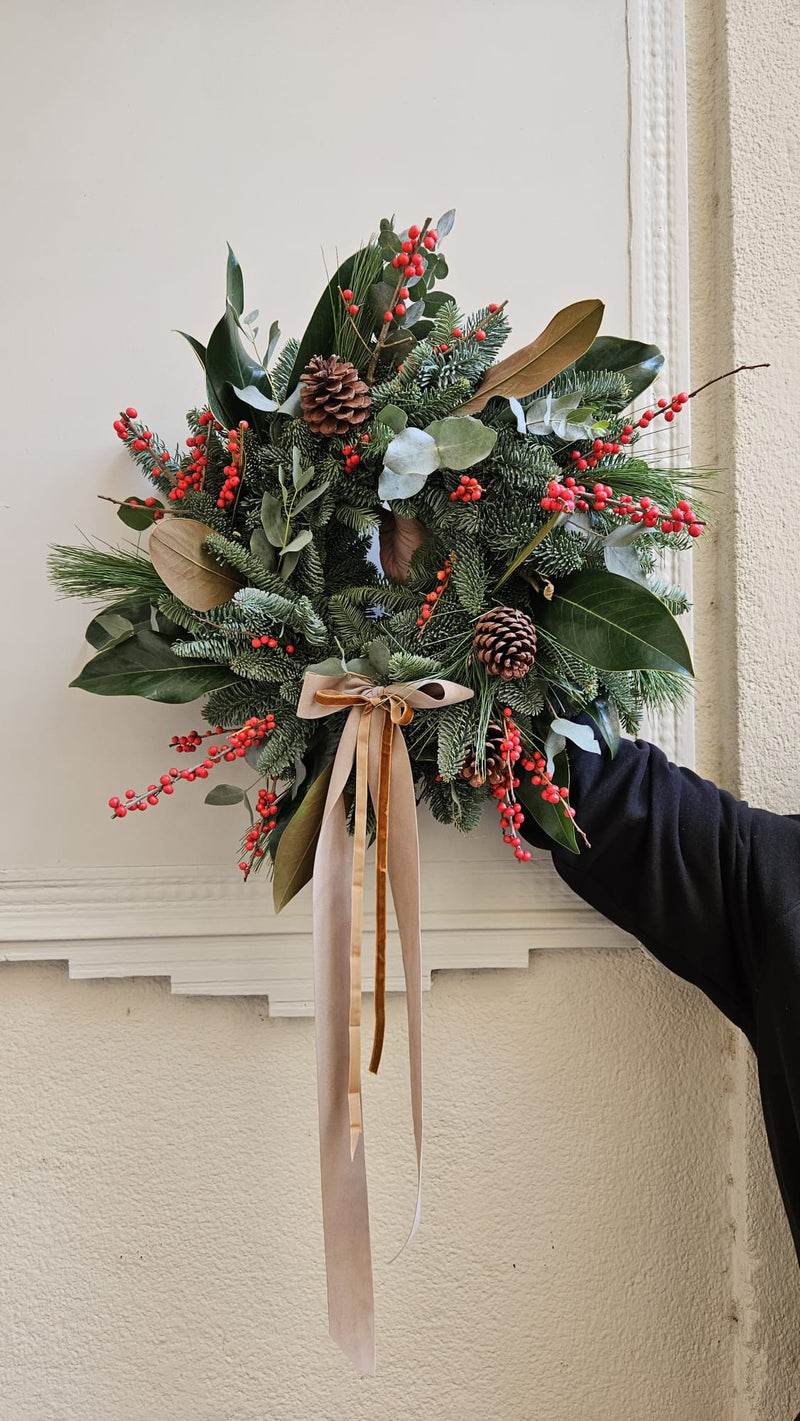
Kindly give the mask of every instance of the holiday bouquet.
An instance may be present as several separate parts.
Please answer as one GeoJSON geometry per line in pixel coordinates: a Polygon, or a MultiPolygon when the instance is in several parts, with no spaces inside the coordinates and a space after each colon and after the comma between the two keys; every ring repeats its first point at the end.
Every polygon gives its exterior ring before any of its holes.
{"type": "Polygon", "coordinates": [[[116,514],[139,539],[123,547],[59,545],[52,553],[52,575],[60,590],[101,604],[85,634],[95,653],[72,684],[92,693],[183,703],[202,697],[206,729],[173,736],[174,760],[147,788],[110,797],[111,817],[121,820],[243,758],[257,777],[252,787],[213,783],[205,802],[245,807],[239,869],[271,868],[278,910],[314,876],[316,1010],[323,1144],[323,1191],[332,1329],[360,1366],[370,1369],[373,1341],[361,1122],[360,1043],[361,897],[367,844],[376,842],[376,1020],[372,1070],[382,1050],[387,880],[392,886],[407,979],[415,1138],[421,1151],[417,803],[463,832],[477,825],[488,798],[496,802],[502,837],[518,861],[530,858],[517,832],[527,810],[562,848],[578,853],[582,836],[569,800],[568,741],[590,752],[636,728],[643,710],[682,702],[690,686],[691,660],[676,618],[688,608],[686,595],[657,576],[662,551],[689,548],[705,527],[692,476],[643,455],[643,439],[655,421],[672,422],[690,397],[685,393],[630,413],[664,363],[655,346],[599,334],[602,302],[583,299],[559,312],[534,341],[501,358],[510,327],[505,300],[466,315],[442,286],[449,272],[441,247],[454,223],[453,212],[399,232],[390,220],[330,278],[302,339],[280,344],[277,322],[261,338],[257,311],[246,311],[242,270],[229,249],[225,311],[205,345],[186,335],[205,373],[205,398],[189,415],[185,446],[171,450],[129,405],[115,421],[116,432],[154,492],[121,501],[116,514]]]}

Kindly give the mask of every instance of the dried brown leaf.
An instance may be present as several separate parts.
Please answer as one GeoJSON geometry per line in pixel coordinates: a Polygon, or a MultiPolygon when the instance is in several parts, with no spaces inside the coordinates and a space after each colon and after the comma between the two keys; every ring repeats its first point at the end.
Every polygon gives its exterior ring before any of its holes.
{"type": "Polygon", "coordinates": [[[489,369],[477,391],[459,410],[459,414],[474,414],[482,410],[490,398],[497,396],[522,398],[545,385],[582,355],[592,343],[601,324],[604,306],[601,301],[594,299],[574,303],[557,313],[542,333],[530,344],[489,369]]]}
{"type": "Polygon", "coordinates": [[[203,548],[204,542],[215,530],[199,521],[185,518],[170,518],[156,524],[151,535],[148,550],[153,566],[170,591],[193,611],[204,612],[229,601],[244,583],[243,577],[229,565],[221,564],[203,548]]]}
{"type": "Polygon", "coordinates": [[[401,582],[407,578],[413,553],[426,541],[428,534],[423,525],[417,519],[401,517],[389,509],[380,509],[379,545],[381,565],[386,576],[394,581],[401,582]]]}

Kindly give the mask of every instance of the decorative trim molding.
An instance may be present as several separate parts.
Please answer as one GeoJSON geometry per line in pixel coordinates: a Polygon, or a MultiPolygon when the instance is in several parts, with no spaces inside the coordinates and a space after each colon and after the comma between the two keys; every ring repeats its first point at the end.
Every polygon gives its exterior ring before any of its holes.
{"type": "MultiPolygon", "coordinates": [[[[198,994],[255,994],[268,996],[272,1015],[312,1015],[310,891],[306,889],[279,918],[274,917],[267,880],[251,880],[245,893],[231,868],[185,868],[30,870],[0,875],[3,910],[0,961],[67,960],[72,977],[169,976],[174,992],[198,994]]],[[[686,107],[682,0],[628,0],[626,15],[629,65],[630,328],[665,351],[667,378],[687,379],[689,364],[688,199],[686,161],[686,107]]],[[[457,968],[525,968],[531,949],[630,948],[635,941],[580,903],[553,872],[548,855],[538,854],[524,872],[508,857],[488,816],[477,832],[461,840],[425,815],[421,816],[425,986],[434,971],[457,968]]],[[[660,743],[672,758],[691,765],[694,753],[693,716],[689,711],[650,721],[642,732],[660,743]]],[[[397,944],[390,942],[388,989],[401,990],[397,944]]],[[[669,569],[675,580],[688,584],[688,567],[669,569]]],[[[682,418],[681,438],[687,434],[688,411],[682,418]]]]}

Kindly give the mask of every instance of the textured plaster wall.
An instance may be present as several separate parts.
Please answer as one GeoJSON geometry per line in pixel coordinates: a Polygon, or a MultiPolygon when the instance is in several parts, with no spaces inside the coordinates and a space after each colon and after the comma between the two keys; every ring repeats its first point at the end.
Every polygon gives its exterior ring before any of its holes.
{"type": "MultiPolygon", "coordinates": [[[[715,540],[700,550],[696,568],[699,760],[702,770],[742,796],[780,813],[800,809],[800,697],[800,561],[793,464],[784,454],[800,385],[800,345],[797,338],[798,274],[800,267],[800,85],[800,13],[794,3],[764,4],[749,0],[696,0],[688,10],[693,354],[694,384],[741,363],[771,361],[771,367],[715,388],[693,413],[693,458],[722,470],[715,540]],[[777,488],[781,509],[765,516],[756,511],[764,490],[777,488]]],[[[734,1039],[734,1094],[730,1205],[735,1225],[733,1280],[737,1329],[734,1379],[736,1421],[784,1421],[800,1409],[800,1277],[767,1152],[752,1054],[738,1032],[734,1039]]]]}
{"type": "Polygon", "coordinates": [[[0,1413],[10,1421],[467,1421],[572,1421],[579,1415],[606,1421],[701,1421],[726,1417],[730,1360],[720,1034],[712,1009],[638,953],[537,954],[529,972],[444,975],[426,998],[427,1179],[422,1230],[412,1246],[390,1267],[412,1210],[413,1188],[400,1001],[391,1000],[386,1064],[367,1096],[380,1349],[378,1377],[360,1379],[327,1340],[317,1177],[312,1023],[268,1020],[261,1001],[174,998],[161,982],[69,982],[61,967],[14,965],[0,971],[1,1174],[0,1413]]]}

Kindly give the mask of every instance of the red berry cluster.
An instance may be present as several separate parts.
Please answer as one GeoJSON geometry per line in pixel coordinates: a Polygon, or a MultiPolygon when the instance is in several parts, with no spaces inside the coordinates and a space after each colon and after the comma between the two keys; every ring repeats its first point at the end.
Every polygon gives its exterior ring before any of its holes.
{"type": "Polygon", "coordinates": [[[238,865],[246,879],[253,867],[254,861],[264,856],[264,842],[271,831],[275,828],[277,794],[262,788],[259,792],[256,807],[257,820],[246,836],[244,851],[249,857],[241,861],[238,865]]]}
{"type": "MultiPolygon", "coordinates": [[[[130,405],[114,422],[113,426],[118,437],[122,440],[127,440],[129,433],[129,421],[138,419],[138,411],[130,405]]],[[[147,448],[147,441],[142,444],[142,448],[147,448]]],[[[148,432],[148,440],[153,436],[148,432]]]]}
{"type": "MultiPolygon", "coordinates": [[[[168,494],[170,501],[182,501],[190,491],[198,491],[202,488],[208,461],[206,449],[208,435],[204,432],[186,438],[186,445],[192,452],[190,462],[178,471],[176,485],[168,494]]],[[[211,411],[206,411],[200,416],[199,423],[204,427],[215,422],[211,411]]]]}
{"type": "Polygon", "coordinates": [[[606,456],[620,454],[623,445],[630,443],[633,432],[635,426],[625,425],[618,442],[597,439],[592,442],[591,450],[584,453],[577,449],[570,450],[570,458],[580,473],[595,468],[606,456]]]}
{"type": "Polygon", "coordinates": [[[356,445],[350,444],[343,445],[342,452],[345,462],[345,471],[352,472],[361,462],[361,456],[358,451],[357,444],[370,444],[370,436],[367,432],[356,436],[356,445]]]}
{"type": "MultiPolygon", "coordinates": [[[[278,648],[280,644],[276,638],[264,635],[251,638],[251,644],[254,649],[267,648],[273,650],[278,648]]],[[[293,644],[285,644],[282,649],[289,655],[294,654],[295,648],[293,644]]]]}
{"type": "MultiPolygon", "coordinates": [[[[451,339],[456,340],[473,338],[479,342],[483,342],[486,338],[486,331],[479,326],[465,333],[461,328],[455,327],[451,334],[451,339]]],[[[494,315],[503,308],[496,303],[491,303],[487,308],[490,316],[494,315]]],[[[438,348],[441,353],[445,354],[449,352],[451,348],[447,343],[441,343],[438,348]]]]}
{"type": "MultiPolygon", "coordinates": [[[[226,746],[214,744],[209,747],[206,758],[198,764],[184,770],[173,768],[160,776],[158,784],[149,785],[146,791],[137,795],[133,789],[126,789],[123,800],[113,795],[108,802],[115,818],[124,818],[132,810],[145,810],[150,805],[156,805],[160,794],[171,795],[174,791],[174,782],[181,779],[190,782],[207,778],[209,771],[222,761],[230,762],[243,757],[249,748],[258,744],[275,729],[275,718],[270,714],[263,718],[251,717],[241,728],[228,733],[226,746]]],[[[173,750],[179,753],[193,752],[201,745],[202,739],[225,734],[220,726],[202,736],[194,729],[186,736],[173,736],[171,743],[173,750]]]]}
{"type": "Polygon", "coordinates": [[[354,316],[358,314],[360,309],[357,304],[353,304],[354,298],[354,292],[350,289],[340,289],[340,294],[344,302],[347,306],[350,315],[354,316]]]}
{"type": "Polygon", "coordinates": [[[650,423],[662,413],[666,423],[671,423],[689,399],[690,395],[686,392],[681,392],[670,400],[661,399],[657,400],[657,410],[646,409],[638,421],[638,427],[646,430],[650,423]]]}
{"type": "MultiPolygon", "coordinates": [[[[401,251],[392,258],[392,266],[406,278],[421,277],[425,270],[425,260],[422,254],[422,248],[430,252],[434,250],[438,241],[438,233],[433,229],[424,230],[417,225],[412,225],[409,229],[407,239],[402,242],[401,251]]],[[[383,320],[386,325],[405,316],[407,308],[405,304],[410,294],[409,288],[401,287],[396,293],[398,299],[392,308],[383,312],[383,320]]]]}
{"type": "Polygon", "coordinates": [[[422,630],[430,618],[436,604],[448,585],[452,572],[451,558],[447,557],[443,568],[436,573],[437,585],[435,589],[428,593],[420,611],[420,615],[417,620],[417,626],[422,630]]]}
{"type": "Polygon", "coordinates": [[[534,750],[531,758],[523,761],[522,766],[527,772],[531,772],[531,783],[535,785],[542,785],[541,796],[547,803],[555,804],[563,803],[563,812],[565,816],[574,819],[576,811],[567,804],[569,791],[567,787],[554,785],[547,771],[545,757],[540,751],[534,750]]]}
{"type": "Polygon", "coordinates": [[[462,475],[456,488],[450,495],[450,501],[461,501],[466,503],[480,500],[484,491],[477,478],[462,475]]]}
{"type": "Polygon", "coordinates": [[[523,849],[518,830],[524,820],[524,813],[514,793],[520,782],[513,767],[520,760],[522,752],[520,732],[513,722],[511,708],[504,708],[503,713],[507,735],[498,748],[505,757],[506,775],[505,782],[494,787],[492,793],[497,805],[504,842],[513,848],[515,858],[523,863],[531,860],[531,852],[523,849]]]}
{"type": "Polygon", "coordinates": [[[616,516],[626,518],[633,523],[643,523],[645,528],[654,528],[658,523],[663,533],[678,533],[685,529],[692,538],[700,537],[705,527],[693,511],[688,500],[682,500],[666,514],[652,498],[643,495],[637,502],[630,493],[615,494],[611,486],[597,482],[590,492],[573,477],[566,477],[562,484],[557,480],[549,481],[547,496],[541,500],[541,507],[550,513],[563,512],[586,511],[591,508],[599,512],[609,507],[609,511],[616,516]]]}
{"type": "Polygon", "coordinates": [[[226,508],[234,502],[243,471],[244,463],[242,444],[242,438],[249,426],[247,421],[241,421],[237,429],[233,429],[228,432],[228,439],[227,448],[231,457],[229,463],[224,469],[225,478],[217,502],[217,507],[226,508]]]}

